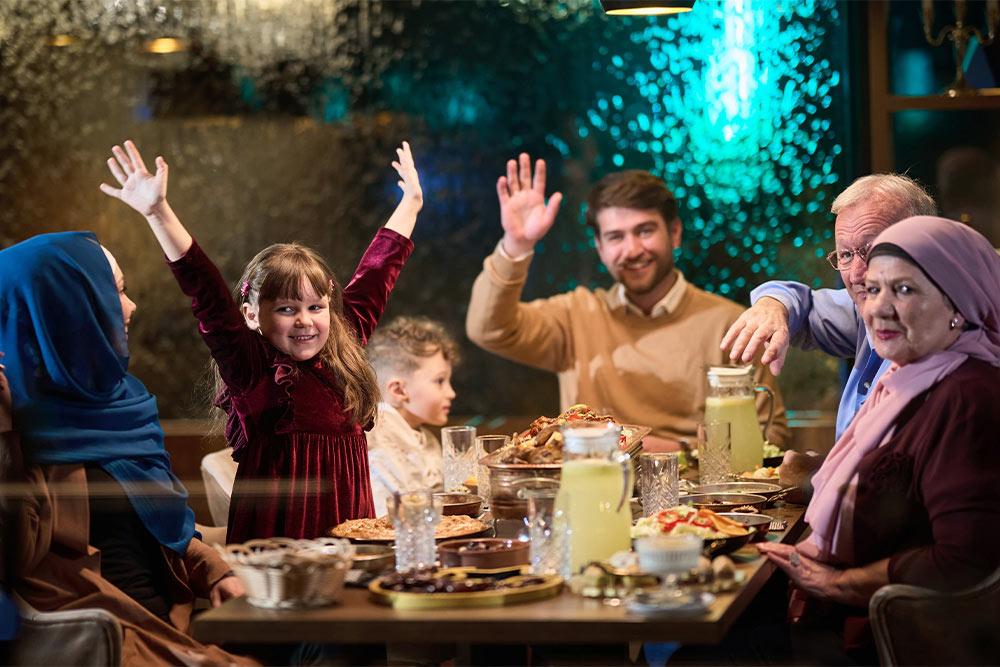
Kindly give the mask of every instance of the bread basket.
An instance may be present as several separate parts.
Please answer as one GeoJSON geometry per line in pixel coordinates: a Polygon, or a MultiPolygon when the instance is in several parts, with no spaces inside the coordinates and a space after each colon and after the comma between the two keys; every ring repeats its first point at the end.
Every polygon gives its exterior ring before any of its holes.
{"type": "Polygon", "coordinates": [[[216,547],[244,585],[248,602],[259,607],[275,609],[298,609],[330,605],[336,601],[344,587],[344,578],[353,561],[354,547],[347,539],[321,538],[309,540],[298,540],[286,538],[253,539],[244,543],[216,547]]]}

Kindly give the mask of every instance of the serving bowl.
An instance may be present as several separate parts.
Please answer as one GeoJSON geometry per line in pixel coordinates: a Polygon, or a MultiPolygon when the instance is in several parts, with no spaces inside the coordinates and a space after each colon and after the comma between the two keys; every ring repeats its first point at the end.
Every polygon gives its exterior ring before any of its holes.
{"type": "Polygon", "coordinates": [[[716,493],[694,493],[680,497],[680,503],[685,504],[690,504],[697,508],[704,508],[719,512],[743,511],[743,508],[750,508],[749,513],[754,513],[764,509],[768,499],[762,495],[743,493],[734,493],[718,492],[716,493]]]}
{"type": "Polygon", "coordinates": [[[751,529],[747,534],[738,536],[733,536],[721,538],[707,539],[703,540],[703,554],[709,558],[732,553],[752,541],[755,536],[755,532],[751,529]]]}
{"type": "Polygon", "coordinates": [[[377,544],[359,544],[355,545],[355,553],[352,568],[371,573],[378,573],[391,568],[395,566],[395,554],[392,546],[377,544]]]}
{"type": "Polygon", "coordinates": [[[744,525],[752,534],[751,541],[763,541],[766,537],[771,522],[773,518],[769,516],[761,514],[754,514],[731,512],[724,512],[719,515],[740,523],[744,525]]]}
{"type": "Polygon", "coordinates": [[[244,586],[247,600],[252,605],[265,608],[292,609],[309,608],[334,604],[342,592],[346,573],[352,564],[355,547],[347,539],[325,538],[303,540],[275,537],[216,547],[244,586]]]}
{"type": "Polygon", "coordinates": [[[460,539],[441,542],[438,546],[438,555],[442,567],[474,567],[478,569],[492,569],[525,564],[529,564],[529,543],[516,540],[499,538],[480,538],[476,539],[460,539]]]}
{"type": "Polygon", "coordinates": [[[475,518],[479,516],[481,512],[483,500],[480,496],[468,493],[444,492],[442,493],[435,493],[434,496],[442,500],[442,513],[445,515],[467,515],[475,518]]]}
{"type": "Polygon", "coordinates": [[[753,494],[763,496],[768,499],[776,494],[780,493],[784,489],[779,485],[764,481],[757,481],[737,481],[714,484],[700,485],[693,488],[691,493],[700,494],[736,493],[753,494]]]}

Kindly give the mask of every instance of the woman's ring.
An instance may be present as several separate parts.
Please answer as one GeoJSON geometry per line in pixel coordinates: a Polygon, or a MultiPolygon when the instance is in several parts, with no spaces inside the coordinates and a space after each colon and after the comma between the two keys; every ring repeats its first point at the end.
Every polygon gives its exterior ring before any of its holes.
{"type": "Polygon", "coordinates": [[[793,551],[789,557],[789,561],[793,567],[797,567],[800,565],[801,561],[800,557],[797,551],[793,551]]]}

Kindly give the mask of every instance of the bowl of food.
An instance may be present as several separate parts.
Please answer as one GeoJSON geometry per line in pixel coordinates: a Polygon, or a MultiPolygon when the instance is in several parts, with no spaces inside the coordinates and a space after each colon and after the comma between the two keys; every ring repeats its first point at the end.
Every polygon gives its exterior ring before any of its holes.
{"type": "Polygon", "coordinates": [[[696,508],[710,509],[716,512],[742,512],[755,513],[764,509],[768,499],[760,494],[720,492],[711,493],[693,493],[679,498],[682,503],[690,504],[696,508]]]}
{"type": "Polygon", "coordinates": [[[785,451],[777,446],[765,441],[763,447],[762,455],[763,461],[763,466],[770,467],[776,467],[782,464],[785,451]]]}
{"type": "Polygon", "coordinates": [[[377,544],[359,544],[355,546],[355,553],[352,568],[371,573],[379,573],[395,566],[395,554],[392,546],[377,544]]]}
{"type": "Polygon", "coordinates": [[[783,490],[781,486],[774,483],[763,481],[736,481],[714,484],[700,485],[693,488],[691,492],[694,494],[708,494],[729,493],[752,494],[763,496],[768,499],[779,493],[783,490]]]}
{"type": "Polygon", "coordinates": [[[692,535],[702,540],[704,553],[709,556],[713,556],[734,551],[750,541],[753,536],[752,531],[742,524],[724,515],[705,508],[697,508],[690,505],[680,505],[640,519],[631,527],[631,535],[634,543],[641,538],[665,535],[692,535]]]}
{"type": "Polygon", "coordinates": [[[751,541],[761,541],[765,540],[771,522],[773,518],[769,516],[761,514],[735,513],[719,513],[719,515],[740,523],[753,533],[751,541]]]}
{"type": "Polygon", "coordinates": [[[290,609],[302,609],[335,604],[343,589],[346,573],[352,564],[355,546],[345,539],[323,538],[304,540],[276,537],[216,547],[244,586],[247,600],[252,605],[265,608],[290,609]]]}
{"type": "Polygon", "coordinates": [[[442,515],[466,515],[475,518],[481,514],[483,498],[477,495],[468,493],[445,492],[441,493],[435,493],[434,496],[442,500],[442,515]]]}
{"type": "Polygon", "coordinates": [[[480,569],[490,569],[529,564],[529,543],[516,540],[499,538],[481,538],[479,539],[463,539],[441,542],[438,546],[438,554],[442,567],[474,567],[480,569]]]}

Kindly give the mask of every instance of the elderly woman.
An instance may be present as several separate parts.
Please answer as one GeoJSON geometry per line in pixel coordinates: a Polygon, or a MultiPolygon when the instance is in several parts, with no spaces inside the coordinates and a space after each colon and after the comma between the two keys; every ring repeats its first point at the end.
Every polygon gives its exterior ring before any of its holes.
{"type": "MultiPolygon", "coordinates": [[[[118,617],[124,629],[123,660],[125,664],[231,663],[245,660],[213,646],[202,646],[187,635],[196,596],[209,597],[214,605],[243,591],[241,585],[215,550],[198,540],[185,489],[171,472],[154,399],[136,378],[128,374],[127,326],[136,306],[125,294],[124,278],[116,262],[89,231],[42,235],[0,251],[0,341],[10,392],[14,427],[24,451],[21,479],[34,491],[20,502],[18,527],[4,526],[17,546],[15,590],[31,605],[43,611],[99,607],[118,617]]],[[[21,468],[16,445],[9,433],[1,435],[7,467],[21,468]]]]}
{"type": "Polygon", "coordinates": [[[944,590],[970,586],[1000,566],[1000,531],[996,531],[996,512],[1000,504],[1000,408],[1000,258],[985,237],[961,223],[934,217],[913,217],[889,227],[876,238],[868,257],[867,296],[862,315],[877,354],[894,362],[814,478],[815,494],[805,515],[813,534],[798,546],[762,545],[761,549],[809,600],[825,602],[826,619],[838,621],[848,640],[852,629],[865,629],[868,599],[884,583],[907,583],[944,590]]]}

